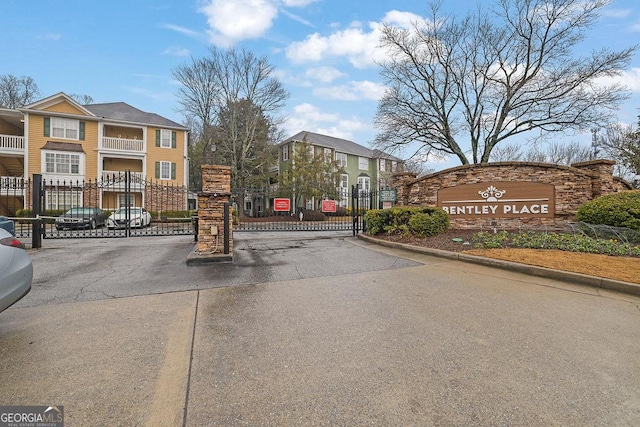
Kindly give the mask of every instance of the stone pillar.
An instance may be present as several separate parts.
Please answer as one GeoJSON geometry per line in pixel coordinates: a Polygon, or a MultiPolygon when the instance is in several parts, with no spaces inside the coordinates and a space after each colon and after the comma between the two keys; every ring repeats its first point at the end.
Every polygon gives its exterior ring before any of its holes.
{"type": "Polygon", "coordinates": [[[397,204],[400,205],[405,206],[409,205],[410,183],[417,178],[417,174],[412,172],[401,172],[392,175],[391,183],[391,187],[396,189],[397,193],[397,204]]]}
{"type": "Polygon", "coordinates": [[[199,256],[218,255],[231,259],[233,250],[231,206],[230,199],[231,195],[230,188],[231,168],[227,166],[202,165],[202,191],[198,193],[198,235],[197,252],[199,256]],[[229,254],[224,254],[224,205],[229,202],[228,222],[229,236],[229,254]],[[213,228],[217,228],[217,237],[214,233],[213,228]]]}
{"type": "Polygon", "coordinates": [[[588,161],[571,164],[571,166],[580,169],[587,170],[594,173],[596,175],[593,179],[592,185],[593,191],[593,197],[595,198],[599,196],[617,192],[617,186],[614,181],[613,174],[614,166],[616,162],[612,160],[600,159],[588,161]]]}

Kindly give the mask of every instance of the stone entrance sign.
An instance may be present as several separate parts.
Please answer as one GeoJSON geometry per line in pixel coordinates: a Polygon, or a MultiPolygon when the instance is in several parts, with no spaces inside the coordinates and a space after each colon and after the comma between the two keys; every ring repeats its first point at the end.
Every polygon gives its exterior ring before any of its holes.
{"type": "Polygon", "coordinates": [[[514,218],[553,217],[555,213],[555,189],[553,185],[533,182],[484,182],[439,189],[437,193],[437,205],[447,212],[451,217],[466,218],[514,218]]]}
{"type": "Polygon", "coordinates": [[[566,166],[544,163],[522,162],[502,162],[459,166],[419,177],[408,172],[394,174],[392,186],[397,190],[399,206],[439,206],[448,212],[452,228],[478,229],[497,223],[501,228],[540,227],[562,227],[576,220],[576,213],[581,205],[599,196],[631,189],[631,184],[613,175],[614,161],[599,159],[566,166]]]}

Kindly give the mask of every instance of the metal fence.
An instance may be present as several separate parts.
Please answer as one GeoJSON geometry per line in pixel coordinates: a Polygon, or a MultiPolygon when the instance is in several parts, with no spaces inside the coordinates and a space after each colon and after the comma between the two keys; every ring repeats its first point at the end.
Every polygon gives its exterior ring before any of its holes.
{"type": "Polygon", "coordinates": [[[185,187],[168,184],[161,181],[145,180],[137,173],[124,172],[106,175],[96,181],[74,180],[47,180],[36,174],[31,180],[18,177],[3,177],[0,183],[0,216],[5,216],[14,221],[16,237],[43,239],[74,238],[138,237],[194,234],[193,211],[187,210],[189,193],[185,187]]]}

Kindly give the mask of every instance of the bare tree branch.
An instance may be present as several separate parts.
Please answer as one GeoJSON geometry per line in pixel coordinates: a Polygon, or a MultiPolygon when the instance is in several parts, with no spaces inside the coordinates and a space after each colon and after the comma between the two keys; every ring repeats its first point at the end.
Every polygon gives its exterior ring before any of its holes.
{"type": "Polygon", "coordinates": [[[596,22],[600,10],[612,0],[497,0],[492,12],[485,12],[479,7],[476,13],[461,19],[440,14],[438,4],[432,4],[430,15],[407,30],[386,25],[382,31],[381,46],[387,50],[387,60],[381,64],[381,74],[388,88],[378,107],[375,122],[380,131],[374,143],[383,150],[394,151],[410,145],[423,150],[434,150],[444,154],[456,156],[462,164],[488,162],[495,147],[514,136],[535,131],[545,134],[574,130],[583,131],[609,122],[615,110],[629,95],[620,84],[602,85],[602,78],[618,75],[628,64],[637,47],[632,47],[616,52],[601,48],[587,57],[573,57],[576,45],[584,39],[586,31],[596,22]],[[470,146],[470,153],[461,148],[470,146]]]}
{"type": "Polygon", "coordinates": [[[11,74],[7,74],[5,75],[0,75],[0,107],[2,108],[15,109],[26,106],[34,101],[39,95],[39,91],[37,85],[31,77],[17,77],[11,74]]]}

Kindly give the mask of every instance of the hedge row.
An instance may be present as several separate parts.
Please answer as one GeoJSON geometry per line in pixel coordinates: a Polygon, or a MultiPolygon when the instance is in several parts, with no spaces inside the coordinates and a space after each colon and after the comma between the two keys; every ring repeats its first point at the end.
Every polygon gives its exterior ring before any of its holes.
{"type": "Polygon", "coordinates": [[[372,235],[376,235],[384,232],[388,234],[413,235],[420,237],[430,237],[444,232],[448,230],[450,225],[449,218],[446,212],[440,208],[436,207],[399,207],[388,209],[366,211],[364,218],[368,233],[372,235]]]}

